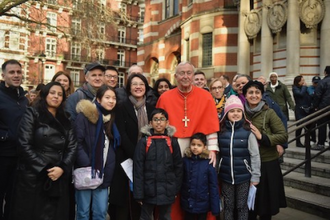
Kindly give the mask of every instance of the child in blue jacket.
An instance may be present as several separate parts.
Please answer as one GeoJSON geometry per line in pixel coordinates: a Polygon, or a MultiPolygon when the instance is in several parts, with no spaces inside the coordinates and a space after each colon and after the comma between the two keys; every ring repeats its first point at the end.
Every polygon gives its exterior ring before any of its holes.
{"type": "Polygon", "coordinates": [[[219,194],[216,169],[210,164],[209,155],[206,145],[206,135],[202,133],[196,133],[191,138],[190,147],[185,149],[185,156],[183,159],[183,164],[184,170],[183,181],[181,191],[181,206],[185,213],[185,220],[189,220],[197,218],[199,220],[206,220],[208,211],[211,211],[214,216],[219,215],[220,211],[219,194]]]}

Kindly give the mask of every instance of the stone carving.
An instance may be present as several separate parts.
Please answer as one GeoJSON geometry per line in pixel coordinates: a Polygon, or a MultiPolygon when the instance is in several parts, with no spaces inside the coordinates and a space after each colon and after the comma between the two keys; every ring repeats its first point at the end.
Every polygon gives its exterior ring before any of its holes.
{"type": "Polygon", "coordinates": [[[299,10],[299,16],[301,20],[306,26],[308,28],[314,28],[321,22],[324,17],[325,13],[325,8],[324,4],[322,0],[304,0],[300,3],[299,10]]]}
{"type": "Polygon", "coordinates": [[[270,29],[271,29],[273,33],[277,33],[281,31],[283,27],[287,20],[288,12],[286,5],[283,4],[285,3],[278,2],[276,3],[275,3],[269,8],[267,16],[267,22],[270,29]]]}
{"type": "Polygon", "coordinates": [[[246,16],[245,22],[244,25],[244,29],[246,34],[249,39],[252,39],[256,37],[259,32],[261,28],[261,16],[258,11],[254,10],[251,10],[246,16]]]}

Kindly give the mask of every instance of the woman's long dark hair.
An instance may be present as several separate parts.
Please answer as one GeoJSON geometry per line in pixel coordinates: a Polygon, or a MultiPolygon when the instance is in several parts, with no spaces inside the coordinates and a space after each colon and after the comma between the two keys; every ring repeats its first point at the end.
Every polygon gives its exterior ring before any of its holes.
{"type": "MultiPolygon", "coordinates": [[[[104,128],[108,138],[112,140],[113,139],[112,126],[115,120],[115,109],[117,105],[117,102],[115,106],[111,111],[110,110],[111,117],[110,121],[109,121],[104,124],[104,128]]],[[[106,91],[110,90],[113,91],[117,98],[117,95],[114,88],[111,87],[105,84],[98,89],[98,90],[96,94],[96,101],[101,100],[104,95],[106,91]]]]}
{"type": "Polygon", "coordinates": [[[169,89],[172,89],[172,85],[168,79],[164,78],[160,78],[158,79],[157,79],[155,83],[153,88],[154,94],[158,97],[160,96],[158,92],[158,87],[161,82],[166,82],[168,85],[169,89]]]}
{"type": "Polygon", "coordinates": [[[293,82],[294,86],[298,87],[302,87],[299,85],[299,83],[303,77],[304,76],[298,75],[300,76],[296,76],[294,79],[294,84],[293,82]]]}
{"type": "Polygon", "coordinates": [[[41,116],[46,116],[46,117],[50,115],[50,112],[48,110],[48,105],[46,100],[50,90],[53,86],[59,86],[62,90],[62,94],[63,99],[61,103],[57,109],[55,118],[66,127],[70,125],[67,114],[66,114],[64,109],[64,105],[66,98],[66,94],[64,89],[59,82],[51,82],[47,84],[46,84],[41,90],[38,97],[36,99],[32,106],[38,111],[41,116]]]}
{"type": "MultiPolygon", "coordinates": [[[[226,131],[227,131],[226,125],[226,121],[229,120],[227,114],[223,117],[225,117],[220,123],[220,130],[219,132],[220,134],[226,131]]],[[[243,127],[244,129],[249,131],[251,130],[250,126],[250,122],[245,119],[245,116],[243,111],[243,116],[242,120],[244,120],[243,123],[243,127]]]]}

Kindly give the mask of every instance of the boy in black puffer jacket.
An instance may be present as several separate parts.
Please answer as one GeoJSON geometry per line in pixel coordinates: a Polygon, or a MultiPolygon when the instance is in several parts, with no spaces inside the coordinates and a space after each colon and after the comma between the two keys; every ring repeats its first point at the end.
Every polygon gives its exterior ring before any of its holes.
{"type": "Polygon", "coordinates": [[[141,205],[141,215],[140,219],[146,220],[151,219],[155,207],[157,206],[159,211],[159,220],[165,220],[170,219],[171,208],[177,194],[180,190],[182,179],[182,159],[179,145],[176,138],[172,137],[175,131],[174,127],[169,125],[167,112],[162,109],[155,109],[151,114],[149,121],[149,125],[145,126],[141,130],[146,136],[141,138],[137,144],[134,156],[133,179],[133,191],[134,197],[141,205]]]}

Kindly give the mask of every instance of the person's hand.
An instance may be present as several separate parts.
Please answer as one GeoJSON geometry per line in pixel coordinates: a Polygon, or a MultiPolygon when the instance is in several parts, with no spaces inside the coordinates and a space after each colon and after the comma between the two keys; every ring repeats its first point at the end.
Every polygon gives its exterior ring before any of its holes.
{"type": "Polygon", "coordinates": [[[250,182],[250,185],[254,185],[255,186],[259,184],[259,182],[250,182]]]}
{"type": "Polygon", "coordinates": [[[210,161],[209,164],[213,164],[213,167],[217,166],[216,165],[216,152],[214,151],[210,151],[209,153],[209,157],[210,161]]]}
{"type": "Polygon", "coordinates": [[[52,181],[56,181],[57,179],[61,177],[64,172],[62,168],[58,167],[55,167],[51,168],[47,170],[48,174],[48,176],[52,181]]]}
{"type": "Polygon", "coordinates": [[[252,133],[256,136],[257,140],[261,140],[262,136],[261,132],[252,124],[250,124],[250,126],[252,133]]]}
{"type": "Polygon", "coordinates": [[[276,145],[277,151],[279,155],[280,158],[284,153],[284,148],[280,145],[276,145]]]}
{"type": "Polygon", "coordinates": [[[142,206],[143,204],[143,202],[142,201],[138,201],[136,202],[142,206]]]}

